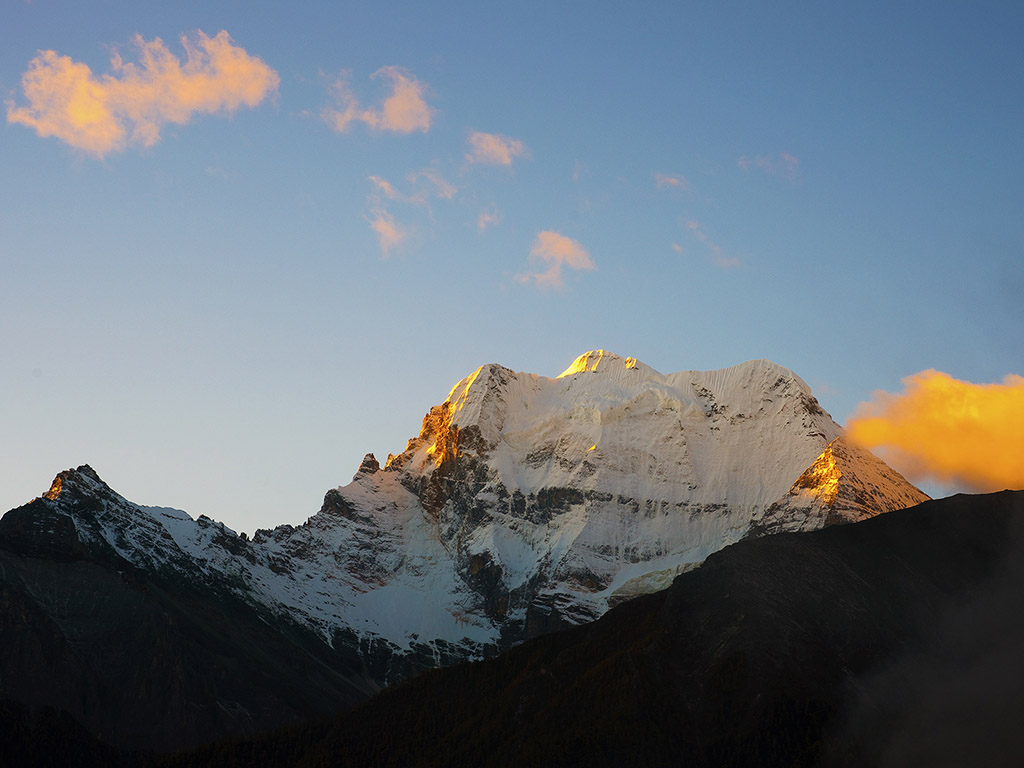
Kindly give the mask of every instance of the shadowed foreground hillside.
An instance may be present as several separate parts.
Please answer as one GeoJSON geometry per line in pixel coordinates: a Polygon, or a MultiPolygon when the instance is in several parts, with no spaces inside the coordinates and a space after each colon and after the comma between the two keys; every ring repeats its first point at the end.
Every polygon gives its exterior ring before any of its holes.
{"type": "Polygon", "coordinates": [[[1024,761],[1024,736],[1018,726],[1024,711],[1024,665],[1019,654],[1024,630],[1024,491],[980,496],[956,496],[851,525],[745,541],[711,556],[702,568],[679,577],[670,589],[620,606],[595,623],[531,641],[494,660],[428,673],[387,691],[330,724],[296,728],[244,742],[215,746],[159,764],[179,766],[280,766],[757,765],[1001,765],[1024,761]]]}
{"type": "MultiPolygon", "coordinates": [[[[335,713],[363,701],[375,690],[359,659],[345,649],[333,649],[310,631],[283,617],[265,616],[227,590],[215,590],[189,574],[141,571],[111,551],[81,541],[69,517],[55,513],[48,499],[37,499],[4,515],[0,522],[0,723],[5,747],[42,733],[46,742],[68,722],[78,722],[81,733],[69,733],[70,743],[85,743],[83,735],[94,734],[109,748],[179,750],[231,735],[255,734],[285,724],[335,713]]],[[[83,494],[64,501],[86,510],[103,502],[83,494]]],[[[41,765],[41,751],[32,759],[11,765],[41,765]]],[[[86,750],[76,748],[77,764],[83,764],[86,750]]],[[[31,750],[56,747],[44,742],[31,750]]]]}

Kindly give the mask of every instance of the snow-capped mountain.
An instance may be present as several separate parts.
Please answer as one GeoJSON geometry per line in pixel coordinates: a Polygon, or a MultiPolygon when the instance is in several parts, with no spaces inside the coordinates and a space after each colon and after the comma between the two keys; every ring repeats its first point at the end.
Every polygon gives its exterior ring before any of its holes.
{"type": "Polygon", "coordinates": [[[70,518],[83,545],[109,549],[139,569],[176,573],[239,596],[268,614],[283,614],[317,632],[329,643],[358,648],[379,681],[392,680],[415,668],[477,656],[559,627],[595,619],[621,599],[666,587],[676,574],[700,564],[707,555],[748,535],[818,528],[917,504],[928,498],[877,458],[844,438],[842,429],[819,406],[805,383],[791,371],[763,359],[715,371],[662,374],[634,359],[597,351],[582,355],[555,379],[487,364],[454,386],[444,403],[429,409],[418,436],[382,467],[368,454],[350,484],[328,491],[322,509],[301,526],[258,531],[251,540],[203,517],[196,520],[177,510],[135,506],[113,492],[87,467],[61,473],[45,498],[59,517],[70,518]]]}

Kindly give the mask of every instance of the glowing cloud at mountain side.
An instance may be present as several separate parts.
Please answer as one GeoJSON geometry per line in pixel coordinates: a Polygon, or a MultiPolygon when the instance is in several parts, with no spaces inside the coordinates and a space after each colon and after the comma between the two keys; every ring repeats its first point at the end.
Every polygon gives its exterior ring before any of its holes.
{"type": "Polygon", "coordinates": [[[849,433],[852,438],[872,449],[878,449],[884,458],[912,480],[931,478],[945,484],[958,485],[980,492],[1024,487],[1024,377],[1010,374],[999,384],[977,384],[959,380],[937,370],[926,370],[903,379],[905,391],[898,395],[876,390],[873,402],[860,404],[849,423],[849,433]]]}

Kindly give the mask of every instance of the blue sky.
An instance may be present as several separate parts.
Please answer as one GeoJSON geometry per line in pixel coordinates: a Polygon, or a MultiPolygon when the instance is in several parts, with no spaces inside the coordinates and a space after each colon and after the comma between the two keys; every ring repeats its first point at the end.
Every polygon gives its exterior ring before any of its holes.
{"type": "Polygon", "coordinates": [[[496,8],[480,3],[80,3],[8,2],[0,35],[0,82],[6,118],[0,143],[0,508],[7,509],[43,492],[56,471],[88,462],[117,490],[137,503],[176,506],[243,530],[301,521],[318,509],[326,489],[348,482],[365,452],[398,453],[456,381],[488,361],[553,377],[588,348],[637,357],[658,370],[712,369],[766,356],[803,376],[831,415],[842,423],[878,389],[897,392],[903,378],[931,368],[977,384],[1024,372],[1024,251],[1022,114],[1024,7],[1009,3],[861,3],[838,9],[821,3],[522,3],[496,8]],[[142,45],[184,61],[183,37],[201,55],[205,38],[244,59],[252,106],[220,92],[203,106],[156,105],[161,89],[118,96],[119,142],[86,146],[73,134],[42,135],[43,102],[33,103],[22,79],[45,50],[106,89],[131,80],[111,59],[141,68],[142,45]]]}

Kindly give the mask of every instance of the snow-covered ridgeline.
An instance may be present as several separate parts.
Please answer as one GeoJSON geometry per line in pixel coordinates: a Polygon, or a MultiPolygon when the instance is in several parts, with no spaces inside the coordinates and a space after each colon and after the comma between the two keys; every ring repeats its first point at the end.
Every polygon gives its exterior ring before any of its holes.
{"type": "Polygon", "coordinates": [[[75,520],[84,541],[103,541],[139,567],[177,569],[221,584],[272,612],[285,613],[333,640],[337,633],[385,642],[398,652],[438,642],[461,647],[466,655],[560,625],[599,616],[614,600],[666,586],[674,574],[700,563],[708,554],[753,533],[814,528],[918,503],[927,498],[875,457],[846,441],[840,427],[819,407],[806,384],[791,371],[763,359],[715,371],[662,374],[636,360],[597,350],[581,356],[554,379],[487,364],[455,385],[443,404],[430,408],[419,435],[383,468],[369,455],[351,483],[328,492],[322,509],[303,525],[258,532],[250,541],[205,518],[194,521],[181,511],[131,506],[91,475],[65,481],[83,482],[104,499],[100,513],[75,520]]]}

